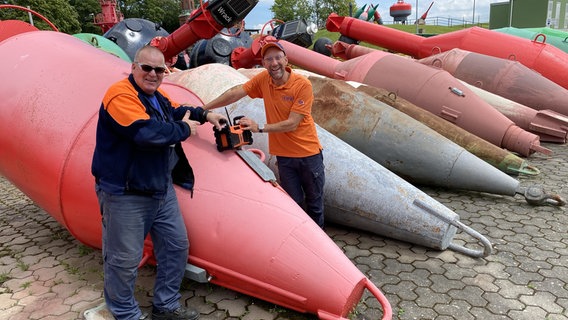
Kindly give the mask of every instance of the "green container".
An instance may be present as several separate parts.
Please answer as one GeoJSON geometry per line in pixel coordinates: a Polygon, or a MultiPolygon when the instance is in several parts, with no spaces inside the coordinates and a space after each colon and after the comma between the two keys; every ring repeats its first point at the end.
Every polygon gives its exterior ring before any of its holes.
{"type": "Polygon", "coordinates": [[[114,55],[128,62],[132,62],[129,56],[125,53],[123,49],[119,47],[116,43],[100,35],[88,33],[80,33],[72,35],[82,40],[97,48],[114,55]]]}

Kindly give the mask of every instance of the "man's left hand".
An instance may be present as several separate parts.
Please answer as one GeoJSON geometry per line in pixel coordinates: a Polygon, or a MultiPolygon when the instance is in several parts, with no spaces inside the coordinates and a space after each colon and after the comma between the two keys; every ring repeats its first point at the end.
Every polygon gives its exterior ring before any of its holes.
{"type": "Polygon", "coordinates": [[[221,130],[223,126],[224,126],[228,123],[228,119],[224,116],[218,113],[210,112],[207,113],[206,119],[209,123],[213,124],[218,130],[221,130]],[[224,120],[224,123],[221,123],[221,120],[224,120]]]}
{"type": "Polygon", "coordinates": [[[239,125],[241,129],[245,130],[249,130],[252,132],[258,132],[258,124],[253,120],[250,118],[244,117],[239,120],[239,125]]]}

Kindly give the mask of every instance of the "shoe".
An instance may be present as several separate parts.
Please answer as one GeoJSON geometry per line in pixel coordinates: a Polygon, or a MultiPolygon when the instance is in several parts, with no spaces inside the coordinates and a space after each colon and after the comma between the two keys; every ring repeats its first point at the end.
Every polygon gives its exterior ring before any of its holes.
{"type": "Polygon", "coordinates": [[[152,319],[155,320],[197,320],[199,317],[199,312],[193,309],[189,309],[181,306],[176,309],[172,311],[159,311],[153,308],[152,315],[152,319]]]}
{"type": "Polygon", "coordinates": [[[150,320],[149,314],[147,313],[142,313],[142,314],[139,318],[139,320],[150,320]]]}

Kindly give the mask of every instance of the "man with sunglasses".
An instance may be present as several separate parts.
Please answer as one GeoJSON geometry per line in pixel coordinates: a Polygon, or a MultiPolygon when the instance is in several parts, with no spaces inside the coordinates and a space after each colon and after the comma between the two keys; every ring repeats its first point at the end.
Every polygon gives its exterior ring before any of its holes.
{"type": "Polygon", "coordinates": [[[107,91],[100,107],[92,171],[96,181],[95,186],[102,216],[103,240],[104,295],[107,307],[116,319],[144,319],[148,316],[142,313],[134,296],[137,269],[143,254],[144,240],[149,232],[152,239],[157,265],[157,271],[154,288],[152,319],[198,319],[200,313],[180,305],[180,288],[188,258],[189,240],[172,183],[193,191],[194,176],[180,143],[196,133],[197,126],[207,121],[221,129],[220,121],[224,116],[204,110],[200,107],[180,106],[159,89],[166,71],[164,57],[160,49],[147,45],[137,52],[128,77],[114,84],[107,91]]]}
{"type": "Polygon", "coordinates": [[[269,134],[269,152],[277,157],[280,182],[283,188],[307,213],[320,227],[324,229],[324,217],[323,192],[325,180],[322,147],[318,139],[315,123],[311,115],[312,104],[314,97],[310,81],[304,77],[293,72],[289,66],[285,51],[281,44],[277,42],[269,42],[261,48],[262,65],[267,70],[260,73],[242,85],[238,85],[228,90],[217,98],[203,106],[205,110],[216,108],[235,102],[247,95],[252,98],[263,98],[267,123],[262,125],[249,118],[241,118],[239,124],[243,129],[255,132],[269,134]]]}

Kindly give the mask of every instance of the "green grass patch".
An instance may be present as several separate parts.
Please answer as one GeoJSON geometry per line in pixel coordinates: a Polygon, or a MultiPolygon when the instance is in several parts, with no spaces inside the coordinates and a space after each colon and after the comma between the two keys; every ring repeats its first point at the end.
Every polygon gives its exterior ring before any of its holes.
{"type": "Polygon", "coordinates": [[[13,278],[7,273],[3,273],[1,274],[0,275],[0,285],[4,284],[7,281],[13,278]]]}

